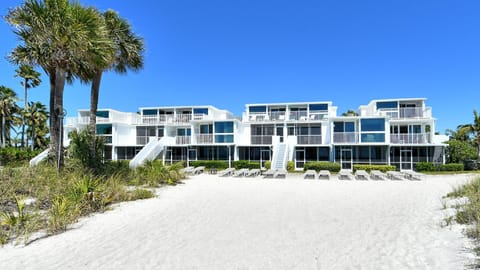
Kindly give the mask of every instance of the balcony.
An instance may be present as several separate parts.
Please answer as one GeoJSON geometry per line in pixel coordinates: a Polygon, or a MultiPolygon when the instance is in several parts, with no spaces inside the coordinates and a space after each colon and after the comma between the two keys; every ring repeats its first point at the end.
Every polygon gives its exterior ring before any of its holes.
{"type": "Polygon", "coordinates": [[[179,125],[188,124],[193,120],[198,121],[210,119],[208,115],[202,114],[180,114],[176,115],[170,114],[166,114],[168,115],[143,115],[141,118],[141,123],[139,124],[150,124],[154,125],[159,124],[168,124],[179,125]]]}
{"type": "Polygon", "coordinates": [[[359,141],[359,133],[357,132],[334,132],[334,136],[333,141],[335,143],[358,143],[359,141]]]}
{"type": "Polygon", "coordinates": [[[379,109],[377,113],[378,115],[382,116],[386,116],[392,119],[401,119],[430,118],[432,117],[431,112],[431,107],[426,107],[425,109],[420,107],[414,107],[410,108],[390,109],[379,109]]]}
{"type": "Polygon", "coordinates": [[[307,145],[314,144],[322,144],[322,136],[320,135],[297,135],[297,144],[307,145]]]}
{"type": "Polygon", "coordinates": [[[390,143],[395,144],[425,144],[430,143],[429,137],[429,133],[407,133],[405,134],[391,134],[390,137],[390,143]]]}
{"type": "Polygon", "coordinates": [[[191,144],[191,136],[176,136],[175,139],[177,145],[180,145],[191,144]]]}
{"type": "Polygon", "coordinates": [[[264,144],[271,145],[272,143],[272,135],[268,136],[260,135],[251,135],[251,144],[264,144]]]}
{"type": "Polygon", "coordinates": [[[213,135],[211,134],[200,134],[196,135],[196,143],[199,144],[212,144],[213,142],[213,135]]]}

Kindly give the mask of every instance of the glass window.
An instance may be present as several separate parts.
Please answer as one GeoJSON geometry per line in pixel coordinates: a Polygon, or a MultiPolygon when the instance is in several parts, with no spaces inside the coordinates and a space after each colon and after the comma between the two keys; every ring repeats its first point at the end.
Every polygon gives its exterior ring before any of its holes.
{"type": "Polygon", "coordinates": [[[200,125],[200,134],[212,134],[213,132],[213,126],[212,124],[208,124],[206,125],[200,125]]]}
{"type": "Polygon", "coordinates": [[[249,108],[249,112],[252,113],[265,113],[266,111],[266,106],[250,106],[249,108]]]}
{"type": "Polygon", "coordinates": [[[157,110],[155,109],[146,109],[142,111],[143,113],[143,115],[157,115],[157,110]]]}
{"type": "Polygon", "coordinates": [[[310,104],[309,106],[309,110],[312,111],[328,111],[328,104],[310,104]]]}
{"type": "Polygon", "coordinates": [[[345,129],[344,127],[345,132],[354,132],[355,130],[355,126],[354,122],[345,122],[345,129]]]}
{"type": "Polygon", "coordinates": [[[361,119],[361,127],[362,131],[385,131],[385,119],[383,118],[375,118],[373,119],[361,119]]]}
{"type": "Polygon", "coordinates": [[[398,102],[394,101],[390,101],[388,102],[377,102],[376,104],[376,108],[379,109],[396,109],[398,106],[398,102]]]}
{"type": "Polygon", "coordinates": [[[215,142],[218,143],[233,143],[233,135],[215,135],[215,142]]]}
{"type": "Polygon", "coordinates": [[[215,122],[215,133],[233,133],[233,122],[215,122]]]}
{"type": "Polygon", "coordinates": [[[97,111],[96,114],[97,117],[109,118],[109,111],[97,111]]]}
{"type": "Polygon", "coordinates": [[[421,133],[421,126],[419,125],[413,125],[411,126],[410,127],[410,131],[411,129],[410,133],[421,133]]]}
{"type": "Polygon", "coordinates": [[[385,142],[385,134],[383,133],[362,133],[361,136],[361,140],[363,143],[368,142],[385,142]]]}
{"type": "Polygon", "coordinates": [[[194,108],[193,111],[194,114],[201,114],[208,115],[208,108],[194,108]]]}
{"type": "Polygon", "coordinates": [[[180,129],[177,129],[177,136],[190,136],[191,134],[191,129],[189,128],[183,129],[184,128],[180,129]]]}
{"type": "Polygon", "coordinates": [[[321,135],[321,127],[319,126],[311,126],[310,131],[310,135],[321,135]]]}
{"type": "Polygon", "coordinates": [[[96,134],[100,135],[111,134],[112,134],[112,125],[110,124],[97,124],[96,127],[96,134]]]}
{"type": "Polygon", "coordinates": [[[334,132],[344,132],[344,122],[334,122],[334,132]]]}

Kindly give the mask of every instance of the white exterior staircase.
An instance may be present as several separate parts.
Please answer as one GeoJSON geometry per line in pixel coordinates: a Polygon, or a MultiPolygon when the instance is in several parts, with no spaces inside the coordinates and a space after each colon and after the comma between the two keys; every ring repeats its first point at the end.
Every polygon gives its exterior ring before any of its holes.
{"type": "Polygon", "coordinates": [[[288,145],[285,143],[278,143],[274,145],[273,150],[273,155],[271,167],[272,170],[285,170],[288,157],[288,145]]]}
{"type": "Polygon", "coordinates": [[[152,140],[141,149],[130,162],[129,165],[130,168],[136,168],[144,164],[145,161],[149,160],[153,160],[169,145],[174,144],[176,138],[170,137],[163,137],[159,140],[155,139],[152,140]]]}

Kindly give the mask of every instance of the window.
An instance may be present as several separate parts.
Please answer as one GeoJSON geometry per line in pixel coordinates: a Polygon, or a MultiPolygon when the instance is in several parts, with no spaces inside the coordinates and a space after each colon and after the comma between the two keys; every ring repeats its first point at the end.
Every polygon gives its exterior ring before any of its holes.
{"type": "Polygon", "coordinates": [[[211,124],[206,124],[204,125],[200,125],[200,134],[212,134],[213,132],[213,125],[211,124]]]}
{"type": "Polygon", "coordinates": [[[215,133],[233,133],[233,122],[215,122],[215,133]]]}
{"type": "Polygon", "coordinates": [[[112,125],[110,124],[97,124],[96,127],[96,134],[99,135],[112,134],[112,125]]]}
{"type": "Polygon", "coordinates": [[[369,142],[373,143],[376,142],[385,142],[385,134],[383,133],[362,133],[361,135],[361,139],[362,143],[369,142]]]}
{"type": "Polygon", "coordinates": [[[355,123],[353,122],[334,122],[334,132],[354,132],[355,130],[355,123]]]}
{"type": "Polygon", "coordinates": [[[380,109],[396,109],[398,106],[398,102],[394,101],[390,101],[388,102],[377,102],[376,105],[377,110],[380,109]]]}
{"type": "Polygon", "coordinates": [[[266,106],[250,106],[249,109],[249,113],[265,113],[266,111],[266,106]]]}
{"type": "Polygon", "coordinates": [[[309,110],[312,111],[328,111],[328,104],[310,104],[309,106],[309,110]]]}
{"type": "Polygon", "coordinates": [[[208,115],[208,108],[194,108],[193,111],[194,114],[201,114],[208,115]]]}
{"type": "Polygon", "coordinates": [[[215,142],[218,143],[233,143],[233,135],[215,135],[215,142]]]}
{"type": "Polygon", "coordinates": [[[97,111],[96,116],[99,117],[105,118],[109,118],[109,111],[97,111]]]}
{"type": "Polygon", "coordinates": [[[191,129],[189,128],[183,128],[181,129],[177,129],[177,136],[190,136],[191,134],[191,129]]]}
{"type": "Polygon", "coordinates": [[[375,119],[361,119],[361,130],[364,131],[385,131],[385,119],[383,118],[377,118],[375,119]]]}
{"type": "Polygon", "coordinates": [[[143,113],[143,115],[157,115],[158,110],[154,109],[146,109],[142,111],[143,113]]]}

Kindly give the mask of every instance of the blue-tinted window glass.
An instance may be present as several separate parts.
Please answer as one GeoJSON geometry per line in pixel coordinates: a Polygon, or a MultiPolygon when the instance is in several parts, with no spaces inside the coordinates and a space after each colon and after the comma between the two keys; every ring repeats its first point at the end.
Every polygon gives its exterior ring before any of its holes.
{"type": "Polygon", "coordinates": [[[191,129],[189,128],[185,129],[177,129],[177,136],[190,136],[191,134],[191,129]]]}
{"type": "Polygon", "coordinates": [[[249,112],[252,113],[262,113],[266,112],[266,106],[250,106],[249,108],[249,112]]]}
{"type": "Polygon", "coordinates": [[[361,127],[362,131],[384,131],[385,129],[385,119],[381,118],[375,118],[373,119],[362,119],[361,122],[361,127]]]}
{"type": "Polygon", "coordinates": [[[377,102],[376,105],[377,109],[394,109],[398,107],[398,102],[394,101],[391,101],[387,102],[377,102]]]}
{"type": "Polygon", "coordinates": [[[334,122],[334,132],[344,132],[344,122],[334,122]]]}
{"type": "Polygon", "coordinates": [[[96,114],[97,117],[109,118],[109,111],[97,111],[96,114]]]}
{"type": "Polygon", "coordinates": [[[215,133],[233,133],[233,122],[215,122],[215,133]]]}
{"type": "Polygon", "coordinates": [[[193,111],[194,114],[203,114],[208,115],[208,108],[194,108],[193,111]]]}
{"type": "Polygon", "coordinates": [[[345,132],[354,132],[355,130],[355,126],[354,122],[345,122],[345,132]]]}
{"type": "Polygon", "coordinates": [[[157,110],[155,109],[145,109],[147,110],[143,110],[143,115],[157,115],[157,110]]]}
{"type": "Polygon", "coordinates": [[[112,125],[110,124],[97,124],[96,127],[96,133],[97,135],[112,134],[112,125]]]}
{"type": "Polygon", "coordinates": [[[310,104],[309,107],[310,111],[328,111],[328,104],[310,104]]]}
{"type": "Polygon", "coordinates": [[[421,126],[419,125],[412,125],[414,126],[410,126],[410,133],[421,133],[421,126]]]}
{"type": "Polygon", "coordinates": [[[233,135],[215,135],[215,142],[218,143],[233,143],[233,135]]]}
{"type": "Polygon", "coordinates": [[[209,134],[213,133],[212,126],[213,125],[200,125],[200,133],[203,134],[209,134]]]}
{"type": "Polygon", "coordinates": [[[362,143],[369,142],[385,142],[385,134],[383,133],[362,133],[361,135],[361,139],[362,143]]]}

